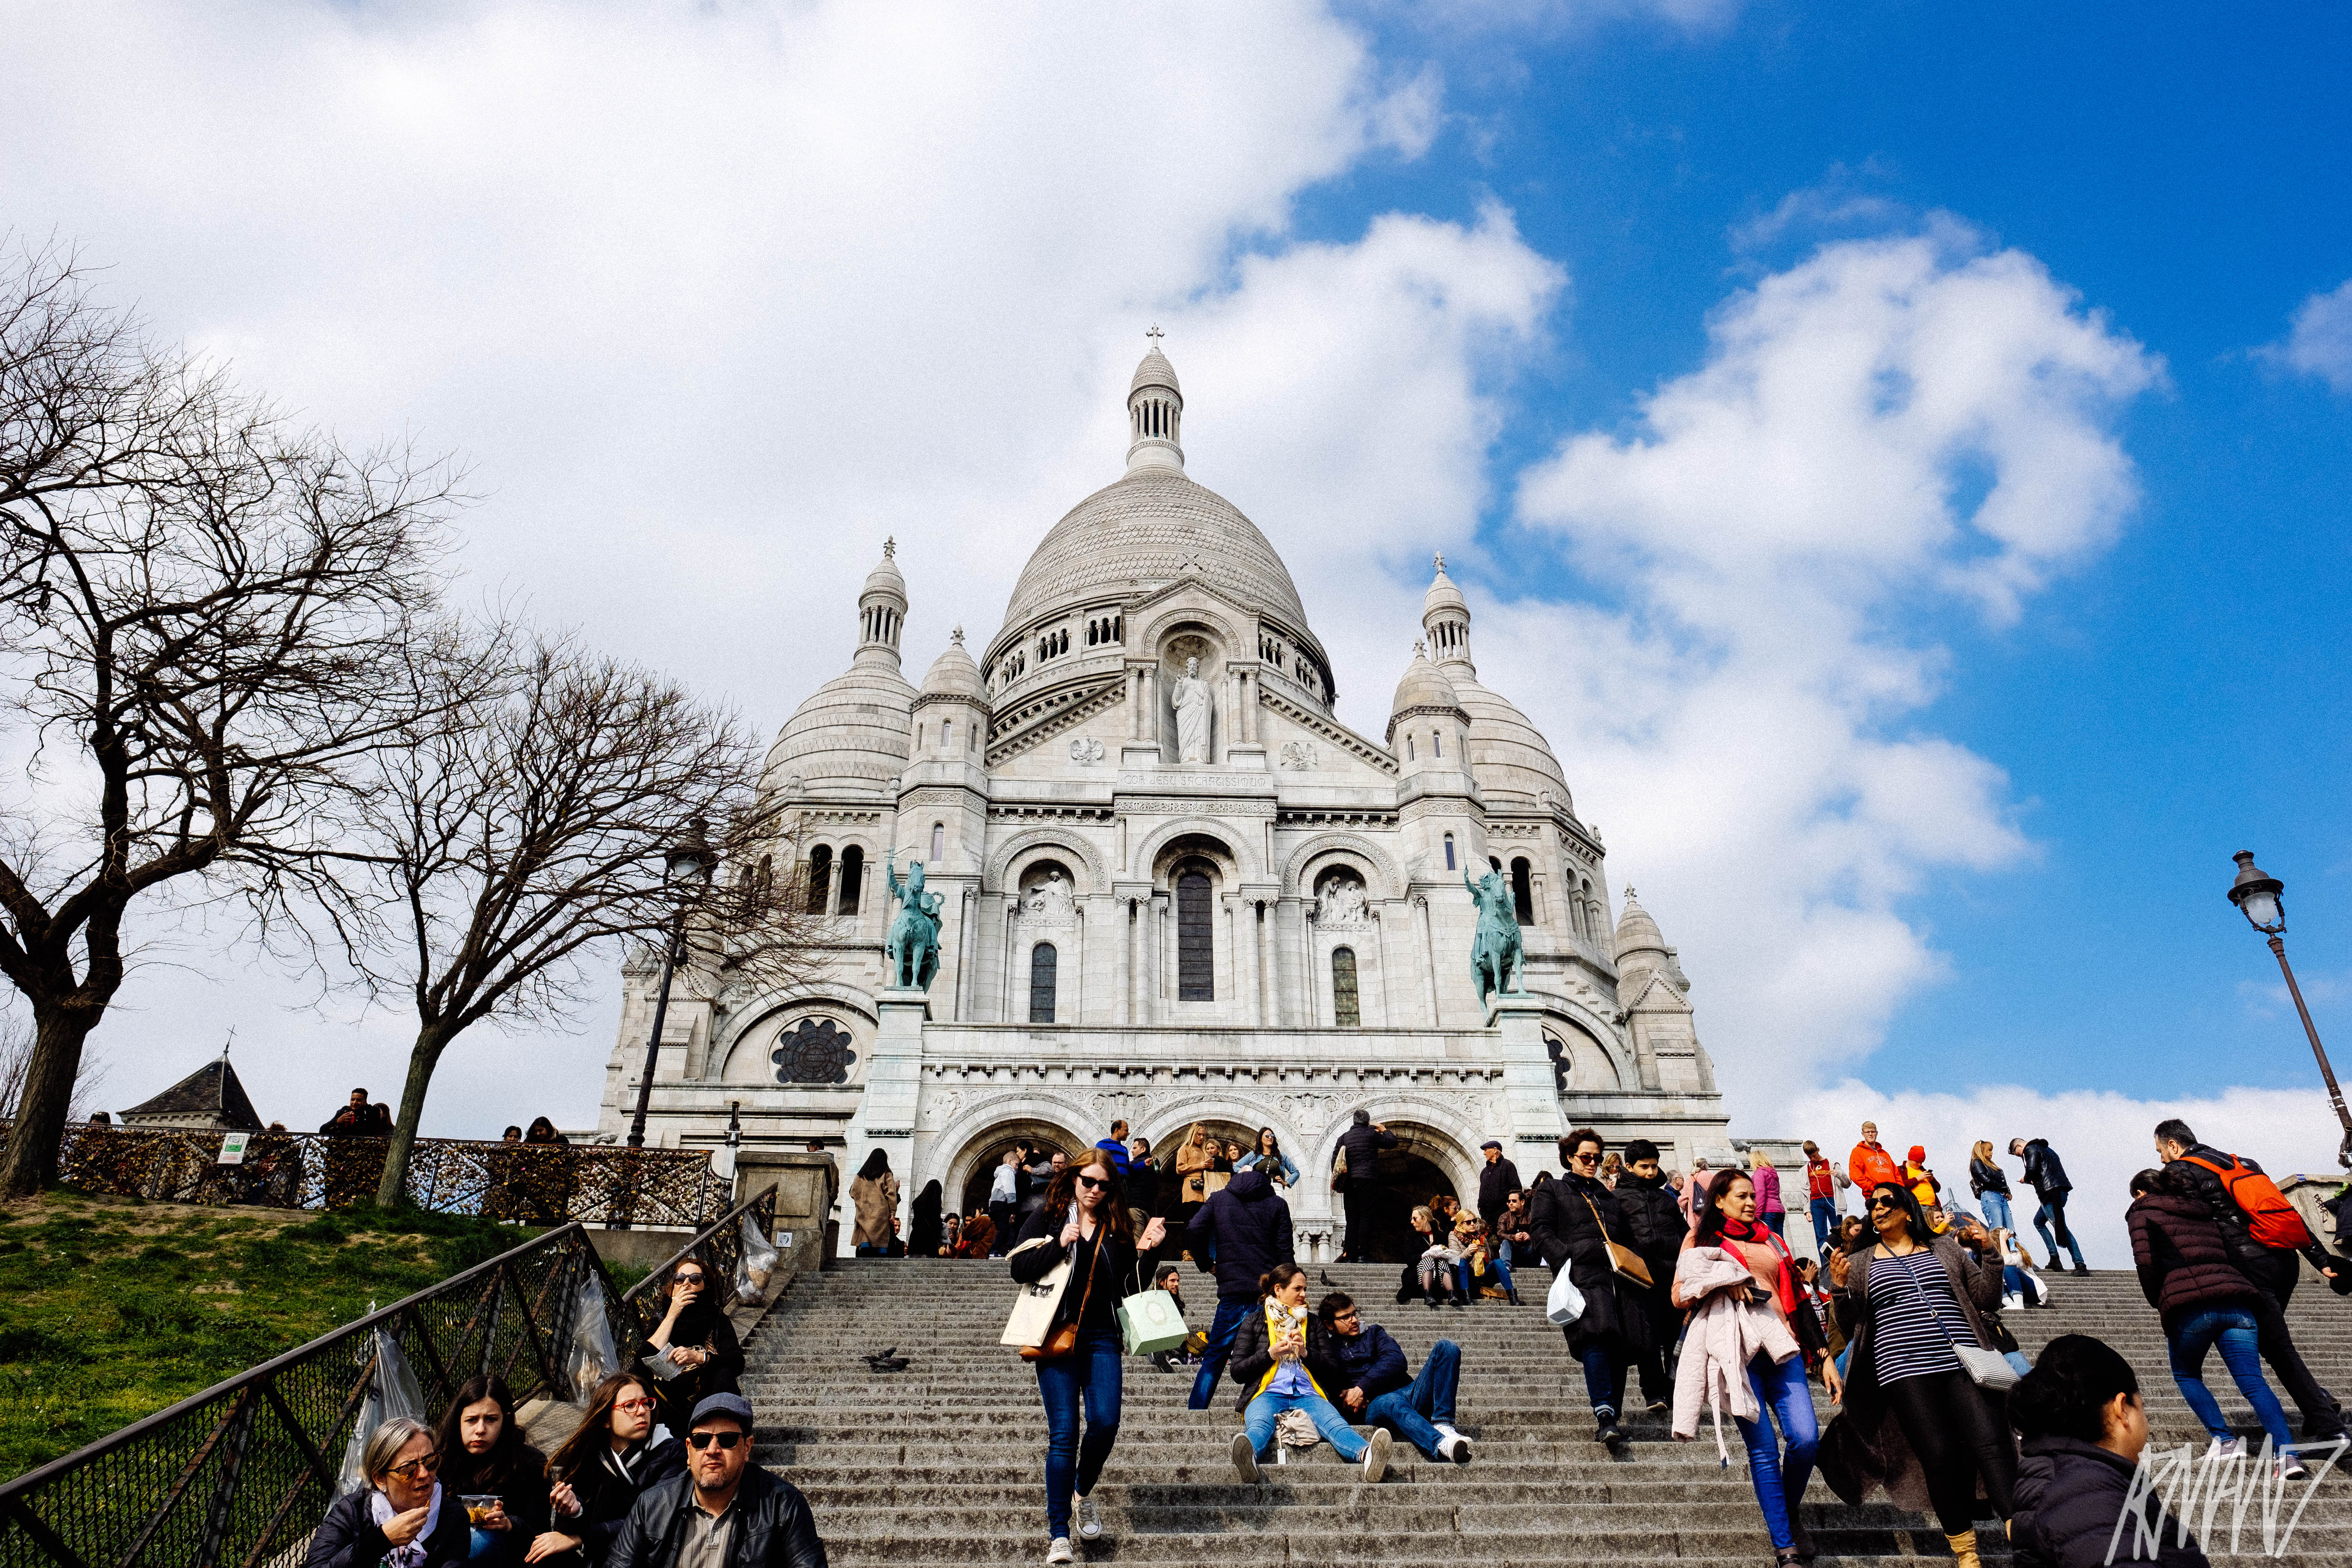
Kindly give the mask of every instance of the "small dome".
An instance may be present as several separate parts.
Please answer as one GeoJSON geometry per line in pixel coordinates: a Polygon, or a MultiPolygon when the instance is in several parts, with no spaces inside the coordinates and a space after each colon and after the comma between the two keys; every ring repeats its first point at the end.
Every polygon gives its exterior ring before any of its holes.
{"type": "Polygon", "coordinates": [[[964,646],[962,627],[954,630],[950,647],[939,656],[924,679],[920,692],[926,696],[953,697],[985,706],[987,696],[977,662],[964,646]]]}
{"type": "Polygon", "coordinates": [[[1413,658],[1401,680],[1391,705],[1392,716],[1412,710],[1435,708],[1460,709],[1461,703],[1454,687],[1442,672],[1427,659],[1424,646],[1416,642],[1413,658]]]}
{"type": "Polygon", "coordinates": [[[1614,950],[1616,959],[1622,969],[1631,954],[1654,952],[1662,963],[1667,952],[1662,931],[1652,916],[1636,900],[1633,887],[1628,886],[1624,890],[1623,909],[1616,930],[1614,950]]]}
{"type": "Polygon", "coordinates": [[[767,776],[775,785],[796,776],[805,790],[815,793],[887,794],[906,769],[911,754],[911,704],[916,694],[892,661],[862,656],[842,675],[820,687],[787,721],[767,759],[767,776]]]}
{"type": "Polygon", "coordinates": [[[1172,364],[1154,344],[1147,353],[1139,364],[1130,384],[1129,397],[1147,387],[1160,387],[1176,394],[1181,402],[1181,393],[1172,364]]]}
{"type": "Polygon", "coordinates": [[[1562,770],[1545,738],[1514,704],[1477,681],[1463,663],[1454,663],[1450,679],[1470,721],[1466,741],[1473,775],[1491,805],[1509,798],[1535,806],[1548,794],[1561,806],[1573,811],[1572,797],[1562,770]]]}
{"type": "Polygon", "coordinates": [[[869,595],[883,594],[894,597],[903,605],[907,599],[905,580],[895,562],[895,537],[886,539],[883,557],[865,580],[860,595],[861,600],[869,595]]]}
{"type": "Polygon", "coordinates": [[[1444,556],[1440,553],[1434,556],[1435,576],[1424,597],[1423,618],[1444,608],[1467,612],[1466,601],[1459,589],[1445,573],[1444,556]]]}

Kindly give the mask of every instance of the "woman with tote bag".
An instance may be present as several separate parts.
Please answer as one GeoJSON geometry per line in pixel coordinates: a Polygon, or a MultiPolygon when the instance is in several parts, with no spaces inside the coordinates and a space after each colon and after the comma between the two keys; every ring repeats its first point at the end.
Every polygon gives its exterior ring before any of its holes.
{"type": "MultiPolygon", "coordinates": [[[[1136,1236],[1118,1174],[1102,1152],[1090,1151],[1084,1163],[1059,1174],[1008,1254],[1012,1277],[1024,1288],[1034,1287],[1066,1263],[1067,1270],[1036,1346],[1022,1352],[1033,1360],[1049,1427],[1045,1473],[1049,1565],[1072,1563],[1071,1522],[1074,1502],[1080,1539],[1097,1541],[1103,1535],[1102,1521],[1090,1495],[1116,1441],[1122,1398],[1123,1346],[1118,1314],[1123,1298],[1150,1289],[1166,1226],[1155,1217],[1136,1236]]],[[[1025,1293],[1017,1314],[1034,1299],[1025,1293]]]]}

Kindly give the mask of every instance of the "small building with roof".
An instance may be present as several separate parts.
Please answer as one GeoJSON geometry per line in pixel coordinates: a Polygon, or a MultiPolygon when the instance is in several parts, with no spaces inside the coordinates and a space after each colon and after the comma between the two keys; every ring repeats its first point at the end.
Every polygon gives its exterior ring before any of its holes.
{"type": "Polygon", "coordinates": [[[121,1125],[132,1129],[236,1131],[260,1131],[265,1128],[225,1050],[220,1056],[159,1094],[119,1114],[121,1125]]]}

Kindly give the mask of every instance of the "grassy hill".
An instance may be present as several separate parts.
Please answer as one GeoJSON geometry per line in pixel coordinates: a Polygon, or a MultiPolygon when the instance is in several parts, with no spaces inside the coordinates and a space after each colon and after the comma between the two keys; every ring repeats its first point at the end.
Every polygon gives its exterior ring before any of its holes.
{"type": "Polygon", "coordinates": [[[472,1218],[362,1210],[320,1215],[277,1210],[213,1209],[58,1194],[0,1208],[0,1479],[13,1477],[356,1318],[522,1243],[539,1231],[472,1218]]]}

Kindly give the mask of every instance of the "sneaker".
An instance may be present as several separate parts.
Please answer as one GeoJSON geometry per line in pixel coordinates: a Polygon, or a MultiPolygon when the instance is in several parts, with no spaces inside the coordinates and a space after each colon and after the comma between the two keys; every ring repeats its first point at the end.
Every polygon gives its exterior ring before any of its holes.
{"type": "Polygon", "coordinates": [[[1104,1531],[1102,1520],[1094,1500],[1081,1495],[1075,1500],[1078,1538],[1090,1542],[1101,1540],[1104,1531]]]}
{"type": "Polygon", "coordinates": [[[1262,1479],[1254,1446],[1245,1432],[1234,1435],[1231,1444],[1230,1452],[1233,1466],[1239,1479],[1245,1483],[1255,1484],[1262,1479]]]}
{"type": "Polygon", "coordinates": [[[1071,1542],[1067,1536],[1055,1536],[1050,1542],[1045,1562],[1050,1565],[1065,1565],[1074,1563],[1074,1553],[1071,1542]]]}
{"type": "Polygon", "coordinates": [[[1619,1425],[1615,1412],[1605,1407],[1599,1407],[1594,1412],[1596,1422],[1595,1440],[1608,1447],[1613,1451],[1624,1442],[1624,1436],[1619,1425]]]}
{"type": "Polygon", "coordinates": [[[1440,1458],[1458,1466],[1467,1466],[1475,1456],[1470,1439],[1459,1433],[1441,1426],[1438,1454],[1440,1458]]]}
{"type": "Polygon", "coordinates": [[[2235,1436],[2226,1439],[2213,1438],[2204,1458],[2207,1462],[2235,1460],[2242,1458],[2246,1451],[2243,1438],[2235,1436]]]}
{"type": "Polygon", "coordinates": [[[1645,1410],[1649,1413],[1655,1413],[1666,1411],[1670,1408],[1670,1401],[1663,1397],[1653,1397],[1646,1402],[1645,1410]]]}
{"type": "Polygon", "coordinates": [[[1390,1459],[1392,1440],[1386,1428],[1376,1428],[1371,1435],[1362,1463],[1362,1479],[1367,1482],[1379,1482],[1384,1474],[1390,1459]]]}
{"type": "Polygon", "coordinates": [[[2284,1455],[2277,1460],[2277,1475],[2282,1481],[2294,1481],[2307,1479],[2308,1471],[2294,1455],[2284,1455]]]}

